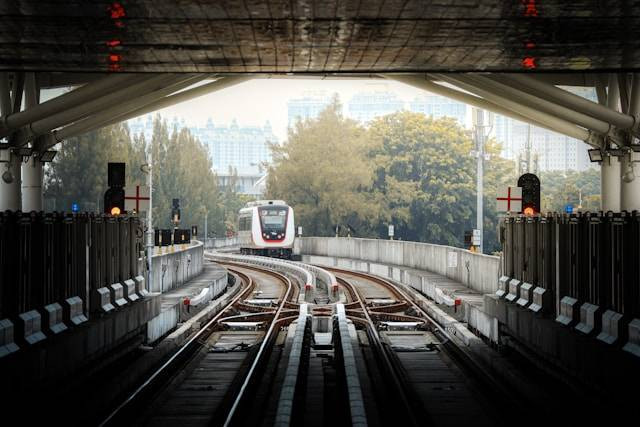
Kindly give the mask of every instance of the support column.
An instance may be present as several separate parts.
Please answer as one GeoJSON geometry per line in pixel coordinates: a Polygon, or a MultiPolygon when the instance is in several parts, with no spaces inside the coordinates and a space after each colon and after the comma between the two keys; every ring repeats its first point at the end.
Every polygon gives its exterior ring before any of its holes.
{"type": "Polygon", "coordinates": [[[640,153],[630,152],[622,157],[620,174],[621,172],[621,209],[627,211],[640,210],[640,153]]]}
{"type": "Polygon", "coordinates": [[[608,211],[619,212],[621,204],[620,203],[621,195],[620,182],[620,170],[621,170],[619,157],[611,156],[604,154],[601,166],[601,209],[606,212],[608,211]]]}
{"type": "Polygon", "coordinates": [[[22,209],[24,212],[37,211],[41,211],[43,208],[43,163],[38,160],[37,157],[32,156],[27,163],[22,163],[22,183],[21,187],[22,193],[22,209]]]}
{"type": "Polygon", "coordinates": [[[21,158],[12,153],[11,154],[11,160],[7,163],[0,163],[0,211],[9,210],[21,210],[21,167],[22,163],[21,158]]]}
{"type": "MultiPolygon", "coordinates": [[[[627,211],[640,210],[640,153],[634,151],[630,151],[622,157],[621,172],[621,209],[627,211]]],[[[634,73],[631,91],[629,98],[629,114],[633,117],[636,122],[640,119],[640,73],[634,73]]],[[[635,138],[631,136],[630,143],[633,143],[635,138]]]]}
{"type": "MultiPolygon", "coordinates": [[[[43,207],[43,163],[38,160],[34,152],[34,156],[30,157],[28,162],[22,164],[22,209],[24,212],[37,211],[41,211],[43,207]]],[[[25,111],[38,105],[40,96],[39,95],[40,91],[36,81],[35,74],[30,72],[25,74],[25,111]]]]}
{"type": "MultiPolygon", "coordinates": [[[[619,157],[611,156],[605,152],[603,155],[603,160],[601,164],[601,207],[603,211],[621,212],[621,184],[620,175],[621,167],[619,157]]],[[[615,74],[609,74],[607,98],[606,104],[609,109],[618,112],[621,110],[620,103],[620,95],[618,82],[615,74]]]]}
{"type": "MultiPolygon", "coordinates": [[[[0,163],[0,211],[9,210],[21,210],[21,159],[10,152],[10,162],[6,162],[0,163]]],[[[14,111],[13,110],[10,88],[9,73],[3,71],[0,75],[0,108],[4,117],[14,111]]]]}

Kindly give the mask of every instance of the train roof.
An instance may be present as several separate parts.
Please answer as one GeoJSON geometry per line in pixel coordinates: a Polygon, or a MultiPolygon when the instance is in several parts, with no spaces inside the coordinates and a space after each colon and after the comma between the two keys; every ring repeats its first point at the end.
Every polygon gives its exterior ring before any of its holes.
{"type": "Polygon", "coordinates": [[[287,206],[286,202],[282,200],[258,200],[260,201],[256,201],[248,202],[245,207],[255,207],[259,206],[278,205],[282,205],[287,206]]]}

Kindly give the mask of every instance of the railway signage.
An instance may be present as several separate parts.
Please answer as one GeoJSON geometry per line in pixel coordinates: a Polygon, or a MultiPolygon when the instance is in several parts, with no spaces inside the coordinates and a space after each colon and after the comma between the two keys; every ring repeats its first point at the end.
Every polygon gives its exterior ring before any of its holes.
{"type": "Polygon", "coordinates": [[[388,235],[389,237],[393,237],[394,235],[394,225],[389,225],[388,228],[388,235]]]}
{"type": "Polygon", "coordinates": [[[509,187],[504,187],[498,191],[497,204],[497,210],[504,212],[516,212],[518,213],[522,211],[522,187],[515,187],[507,186],[509,187]]]}
{"type": "Polygon", "coordinates": [[[150,199],[149,194],[149,186],[143,186],[137,185],[130,190],[125,190],[125,210],[129,212],[134,211],[138,212],[147,211],[149,208],[149,203],[150,199]]]}

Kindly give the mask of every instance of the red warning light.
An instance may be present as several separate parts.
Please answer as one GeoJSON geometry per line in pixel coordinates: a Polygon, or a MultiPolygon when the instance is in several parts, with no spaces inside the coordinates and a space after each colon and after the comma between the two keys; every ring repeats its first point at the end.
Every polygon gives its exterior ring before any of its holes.
{"type": "Polygon", "coordinates": [[[535,43],[531,41],[527,41],[526,43],[525,41],[525,48],[528,49],[532,49],[536,47],[536,45],[535,43]]]}
{"type": "Polygon", "coordinates": [[[106,42],[106,45],[111,48],[116,47],[121,45],[121,41],[116,39],[114,39],[106,42]]]}
{"type": "Polygon", "coordinates": [[[118,2],[114,2],[107,8],[110,12],[110,17],[113,19],[118,19],[124,17],[125,17],[125,11],[123,6],[118,2]]]}
{"type": "Polygon", "coordinates": [[[110,54],[109,57],[109,61],[113,63],[119,62],[122,59],[121,55],[117,54],[110,54]]]}
{"type": "Polygon", "coordinates": [[[531,57],[526,57],[522,59],[522,66],[527,69],[533,69],[537,68],[536,59],[537,58],[531,57]]]}
{"type": "Polygon", "coordinates": [[[525,8],[524,15],[526,17],[536,17],[538,16],[538,12],[536,4],[536,0],[521,0],[525,8]]]}

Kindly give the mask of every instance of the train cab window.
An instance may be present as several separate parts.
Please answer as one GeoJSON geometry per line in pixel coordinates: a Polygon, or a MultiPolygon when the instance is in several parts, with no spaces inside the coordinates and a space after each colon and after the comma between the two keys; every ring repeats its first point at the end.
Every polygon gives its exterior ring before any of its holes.
{"type": "Polygon", "coordinates": [[[263,231],[284,231],[286,224],[287,214],[287,210],[283,208],[276,208],[270,207],[268,208],[261,208],[259,213],[261,224],[263,231]]]}

